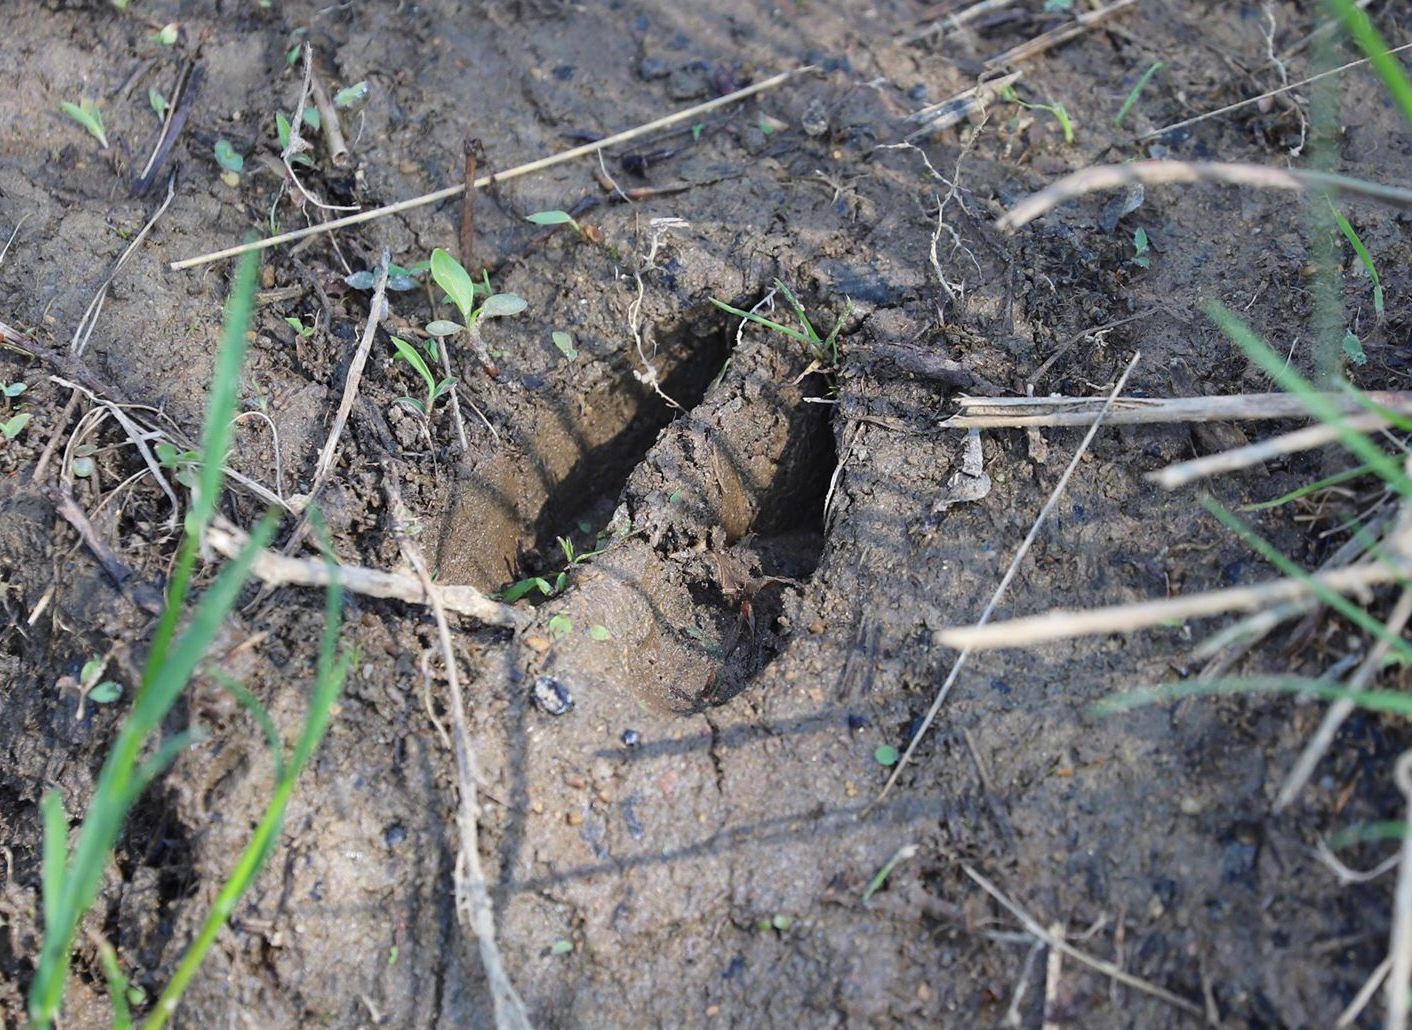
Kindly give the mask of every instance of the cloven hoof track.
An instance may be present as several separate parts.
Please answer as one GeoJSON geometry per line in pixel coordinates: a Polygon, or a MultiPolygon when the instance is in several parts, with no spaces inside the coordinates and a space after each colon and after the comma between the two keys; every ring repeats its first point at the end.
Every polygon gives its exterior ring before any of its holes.
{"type": "Polygon", "coordinates": [[[555,537],[569,536],[582,551],[593,545],[596,531],[609,527],[615,543],[575,571],[566,594],[541,605],[524,657],[526,681],[553,674],[573,693],[597,687],[627,687],[641,703],[682,713],[724,703],[744,689],[782,649],[788,601],[816,570],[824,545],[823,502],[836,457],[828,405],[805,400],[824,395],[829,384],[817,373],[799,379],[811,356],[798,342],[758,332],[731,353],[726,347],[734,332],[718,319],[701,319],[660,337],[658,356],[666,390],[689,410],[679,413],[626,377],[553,414],[529,455],[488,457],[464,479],[442,539],[441,563],[485,587],[500,587],[513,575],[551,573],[563,564],[555,537]],[[461,541],[474,542],[476,554],[461,551],[461,541]],[[521,476],[528,465],[540,475],[521,476]]]}

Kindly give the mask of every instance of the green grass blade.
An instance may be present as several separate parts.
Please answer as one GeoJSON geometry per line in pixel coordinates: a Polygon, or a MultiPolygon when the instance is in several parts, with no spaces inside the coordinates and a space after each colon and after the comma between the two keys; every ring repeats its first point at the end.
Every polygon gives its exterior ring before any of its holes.
{"type": "Polygon", "coordinates": [[[1388,52],[1390,48],[1364,11],[1357,7],[1353,0],[1325,0],[1332,11],[1343,23],[1349,33],[1368,59],[1408,123],[1412,126],[1412,83],[1396,57],[1388,52]]]}
{"type": "Polygon", "coordinates": [[[1256,512],[1279,507],[1308,495],[1338,484],[1359,478],[1372,472],[1372,467],[1367,464],[1362,464],[1327,477],[1311,484],[1307,484],[1269,501],[1243,505],[1238,510],[1242,512],[1256,512]]]}
{"type": "Polygon", "coordinates": [[[1412,695],[1389,691],[1371,690],[1352,691],[1328,681],[1294,676],[1262,676],[1256,677],[1213,679],[1209,681],[1186,680],[1137,689],[1105,698],[1091,707],[1095,715],[1107,715],[1149,705],[1195,696],[1211,696],[1250,693],[1293,693],[1329,701],[1348,700],[1360,708],[1412,718],[1412,695]]]}
{"type": "Polygon", "coordinates": [[[239,682],[221,672],[211,672],[212,677],[241,704],[260,727],[264,735],[275,764],[275,780],[282,778],[284,769],[284,751],[283,742],[267,710],[253,694],[239,682]]]}
{"type": "Polygon", "coordinates": [[[51,789],[44,794],[41,804],[43,824],[43,845],[41,879],[45,932],[46,938],[56,930],[56,915],[60,898],[64,890],[65,873],[68,861],[67,850],[68,824],[61,793],[56,789],[51,789]]]}
{"type": "Polygon", "coordinates": [[[122,972],[114,948],[105,940],[99,940],[97,945],[109,993],[113,1014],[113,1030],[131,1030],[132,1022],[127,993],[129,987],[128,980],[122,972]]]}
{"type": "Polygon", "coordinates": [[[1404,497],[1412,497],[1412,485],[1396,460],[1381,450],[1364,434],[1350,427],[1335,406],[1267,345],[1235,315],[1217,301],[1205,305],[1207,315],[1235,342],[1282,388],[1299,398],[1311,415],[1335,428],[1342,443],[1404,497]]]}
{"type": "Polygon", "coordinates": [[[1366,394],[1344,381],[1339,382],[1340,389],[1366,410],[1387,419],[1390,424],[1405,431],[1412,431],[1412,418],[1379,404],[1366,394]]]}
{"type": "MultiPolygon", "coordinates": [[[[304,727],[291,759],[278,778],[272,798],[230,876],[226,880],[198,934],[185,951],[173,975],[144,1024],[144,1030],[160,1030],[175,1009],[181,997],[241,897],[255,879],[277,843],[283,817],[298,776],[324,736],[334,704],[343,687],[349,669],[357,658],[356,650],[339,655],[337,649],[343,595],[341,586],[332,578],[325,594],[325,627],[318,664],[316,684],[309,701],[304,727]]],[[[324,537],[322,522],[316,511],[312,515],[317,531],[324,537]]],[[[325,560],[332,566],[332,555],[325,540],[325,560]]]]}
{"type": "Polygon", "coordinates": [[[1407,662],[1412,662],[1412,644],[1389,632],[1386,627],[1365,610],[1318,580],[1272,545],[1217,501],[1208,497],[1203,500],[1204,507],[1224,525],[1282,573],[1305,584],[1321,602],[1370,634],[1385,641],[1407,662]]]}
{"type": "Polygon", "coordinates": [[[1330,848],[1335,851],[1341,850],[1356,844],[1404,839],[1408,831],[1408,823],[1398,820],[1387,820],[1354,825],[1338,832],[1329,841],[1330,848]]]}
{"type": "Polygon", "coordinates": [[[1380,277],[1371,255],[1358,234],[1349,221],[1334,205],[1331,198],[1327,199],[1335,221],[1345,238],[1350,244],[1369,275],[1373,290],[1375,312],[1380,318],[1384,313],[1384,296],[1380,277]]]}
{"type": "Polygon", "coordinates": [[[816,347],[821,346],[822,341],[806,314],[804,307],[785,283],[777,278],[775,282],[777,288],[783,294],[801,322],[807,334],[807,340],[816,347]]]}
{"type": "Polygon", "coordinates": [[[757,314],[736,308],[714,298],[709,298],[710,302],[718,308],[736,316],[755,322],[812,347],[816,346],[816,341],[798,330],[788,327],[757,314]]]}
{"type": "Polygon", "coordinates": [[[191,745],[204,738],[204,731],[198,728],[193,729],[175,734],[161,744],[153,754],[139,765],[132,778],[129,788],[128,806],[132,805],[151,782],[167,768],[181,752],[191,745]]]}
{"type": "Polygon", "coordinates": [[[1123,120],[1137,101],[1140,95],[1156,72],[1164,66],[1163,62],[1155,62],[1147,68],[1125,99],[1113,121],[1113,125],[1116,129],[1121,127],[1123,120]]]}

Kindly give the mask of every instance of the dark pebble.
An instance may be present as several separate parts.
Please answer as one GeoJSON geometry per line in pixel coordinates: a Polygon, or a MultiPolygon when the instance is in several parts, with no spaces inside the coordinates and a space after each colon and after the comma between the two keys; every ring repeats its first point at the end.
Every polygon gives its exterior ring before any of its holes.
{"type": "Polygon", "coordinates": [[[536,705],[547,714],[557,716],[565,714],[573,708],[573,699],[569,688],[553,676],[543,675],[536,678],[532,688],[532,696],[536,705]]]}
{"type": "Polygon", "coordinates": [[[628,729],[621,734],[621,739],[624,746],[630,748],[636,747],[640,742],[640,735],[636,730],[628,729]]]}
{"type": "Polygon", "coordinates": [[[384,833],[385,843],[390,847],[395,847],[405,841],[407,837],[407,830],[400,823],[395,823],[387,828],[384,833]]]}
{"type": "Polygon", "coordinates": [[[552,73],[557,80],[564,81],[568,81],[573,78],[575,70],[572,66],[566,65],[561,65],[552,69],[552,73]]]}

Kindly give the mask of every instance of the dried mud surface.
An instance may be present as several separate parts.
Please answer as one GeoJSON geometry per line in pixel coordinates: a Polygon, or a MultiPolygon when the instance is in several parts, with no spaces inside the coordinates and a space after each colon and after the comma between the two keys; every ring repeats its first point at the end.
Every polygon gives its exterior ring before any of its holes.
{"type": "MultiPolygon", "coordinates": [[[[374,206],[456,181],[468,133],[499,169],[564,147],[574,132],[612,132],[808,58],[828,67],[676,135],[606,159],[619,186],[692,184],[632,206],[616,202],[582,161],[502,185],[477,202],[477,256],[529,309],[486,330],[501,377],[462,364],[468,458],[443,410],[429,439],[395,400],[415,385],[380,335],[324,505],[342,559],[395,568],[378,460],[389,449],[442,580],[489,588],[563,567],[556,538],[603,546],[518,636],[457,623],[488,800],[482,838],[507,966],[540,1027],[987,1026],[1000,1024],[1026,961],[1012,921],[961,872],[973,864],[1044,923],[1059,922],[1090,951],[1220,1013],[1224,1027],[1327,1027],[1381,958],[1390,907],[1387,881],[1342,888],[1311,852],[1319,835],[1398,812],[1389,766],[1407,735],[1390,722],[1355,716],[1298,806],[1275,818],[1269,802],[1321,709],[1278,698],[1191,700],[1100,720],[1089,704],[1120,689],[1194,672],[1191,647],[1219,622],[975,656],[894,794],[869,807],[886,776],[874,749],[904,746],[953,659],[934,631],[976,618],[1082,433],[985,433],[989,497],[932,512],[962,455],[963,435],[937,428],[952,392],[1011,393],[1076,332],[1142,314],[1066,351],[1036,389],[1101,392],[1140,346],[1133,394],[1179,395],[1265,389],[1265,381],[1200,313],[1205,299],[1220,298],[1306,367],[1311,301],[1303,213],[1289,198],[1214,187],[1157,187],[1114,227],[1103,195],[1066,206],[1010,238],[989,227],[1003,207],[1069,169],[1133,157],[1130,135],[1277,85],[1255,6],[1156,0],[1027,66],[1027,96],[1062,101],[1079,127],[1069,146],[1052,119],[999,104],[965,158],[955,130],[922,144],[932,166],[959,185],[936,255],[957,296],[939,288],[930,255],[940,183],[916,149],[876,149],[906,134],[905,114],[973,83],[976,62],[1044,29],[1038,2],[941,52],[893,44],[922,8],[898,1],[780,6],[617,3],[225,4],[140,0],[126,17],[101,4],[11,3],[0,54],[0,230],[19,228],[0,273],[0,319],[62,349],[106,271],[154,206],[129,197],[125,177],[156,134],[146,87],[170,88],[181,58],[151,41],[153,28],[176,20],[206,79],[181,145],[177,198],[107,300],[86,361],[132,402],[155,406],[191,434],[198,427],[228,283],[225,265],[172,274],[166,262],[225,245],[266,224],[277,181],[267,166],[275,107],[292,108],[299,84],[284,55],[305,28],[333,83],[370,82],[370,99],[348,126],[353,166],[310,179],[334,200],[374,206]],[[802,345],[722,315],[707,299],[753,306],[780,277],[825,327],[846,314],[838,369],[821,372],[802,345]],[[585,199],[602,245],[531,227],[522,216],[585,199]],[[57,109],[80,94],[99,97],[116,149],[108,156],[57,109]],[[1167,63],[1119,133],[1110,121],[1135,79],[1156,59],[1167,63]],[[222,136],[248,157],[239,186],[222,184],[211,147],[222,136]],[[552,717],[530,700],[542,676],[573,696],[572,710],[552,717]],[[633,316],[675,410],[642,385],[633,316]],[[865,904],[860,897],[879,866],[909,843],[918,849],[865,904]],[[959,364],[945,383],[917,372],[939,355],[959,364]],[[1153,241],[1150,268],[1132,263],[1135,227],[1153,241]],[[574,334],[574,360],[550,342],[553,329],[574,334]]],[[[344,639],[362,652],[326,742],[297,788],[281,846],[187,994],[179,1025],[489,1026],[489,1001],[449,901],[454,848],[454,771],[424,702],[421,663],[435,636],[426,614],[397,603],[349,598],[344,639]]],[[[68,397],[40,365],[4,351],[0,379],[27,381],[28,430],[0,451],[0,873],[0,1014],[19,1022],[38,938],[39,796],[51,784],[82,812],[123,705],[85,707],[59,680],[111,648],[118,677],[135,683],[148,630],[29,477],[68,397]]],[[[170,720],[209,731],[140,802],[86,926],[113,941],[136,984],[160,990],[261,809],[273,776],[260,732],[212,682],[201,680],[170,720]]],[[[1102,431],[997,615],[1144,598],[1260,580],[1270,573],[1186,495],[1157,493],[1143,473],[1223,444],[1204,430],[1158,427],[1102,431]]],[[[457,240],[455,201],[268,255],[241,403],[274,421],[242,420],[233,465],[291,493],[307,484],[368,306],[341,281],[387,248],[405,265],[457,240]],[[319,316],[318,332],[298,340],[284,320],[319,316]]],[[[322,598],[289,589],[231,619],[216,660],[260,696],[287,736],[299,725],[321,628],[322,598]]],[[[170,560],[169,506],[110,424],[77,498],[131,569],[155,584],[170,560]]],[[[1364,385],[1406,385],[1409,233],[1405,219],[1353,205],[1348,210],[1383,272],[1389,315],[1374,327],[1364,284],[1350,276],[1347,300],[1369,354],[1364,385]]],[[[1365,72],[1347,77],[1341,171],[1400,183],[1410,139],[1365,72]]],[[[1064,1026],[1160,1028],[1189,1021],[1166,1005],[1066,964],[1048,1010],[1064,1026]]],[[[1299,124],[1280,106],[1206,122],[1162,143],[1172,156],[1281,163],[1299,124]]],[[[1225,502],[1266,499],[1323,474],[1316,454],[1214,484],[1225,502]]],[[[1249,667],[1318,671],[1342,627],[1278,634],[1249,667]]],[[[109,1023],[96,955],[81,942],[64,1026],[109,1023]]],[[[1328,550],[1281,510],[1257,518],[1261,530],[1306,564],[1328,550]]],[[[1308,5],[1274,4],[1282,47],[1314,25],[1308,5]]],[[[429,295],[392,294],[395,324],[423,324],[429,295]]],[[[1032,973],[1020,1025],[1039,1026],[1045,1001],[1032,973]]],[[[1375,3],[1386,36],[1404,39],[1412,17],[1375,3]]],[[[227,513],[248,525],[259,505],[233,491],[227,513]]]]}

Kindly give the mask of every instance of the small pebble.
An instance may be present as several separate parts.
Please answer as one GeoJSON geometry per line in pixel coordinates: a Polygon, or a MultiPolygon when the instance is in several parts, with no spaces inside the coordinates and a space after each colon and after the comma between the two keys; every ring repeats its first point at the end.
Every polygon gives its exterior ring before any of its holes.
{"type": "Polygon", "coordinates": [[[808,625],[808,631],[813,634],[820,634],[824,632],[825,626],[824,622],[820,619],[816,619],[808,625]]]}
{"type": "Polygon", "coordinates": [[[1189,816],[1199,815],[1202,811],[1204,806],[1200,800],[1191,796],[1186,796],[1181,799],[1179,806],[1182,814],[1189,816]]]}
{"type": "Polygon", "coordinates": [[[547,714],[557,716],[565,714],[573,708],[574,702],[568,687],[552,676],[542,675],[535,679],[532,689],[532,696],[536,705],[547,714]]]}
{"type": "Polygon", "coordinates": [[[708,1017],[716,1017],[720,1012],[720,1006],[717,1004],[710,1004],[705,1010],[705,1015],[708,1017]]]}
{"type": "Polygon", "coordinates": [[[400,824],[393,824],[386,829],[384,833],[385,843],[390,847],[394,847],[403,842],[407,836],[407,830],[400,824]]]}
{"type": "Polygon", "coordinates": [[[578,811],[572,811],[567,814],[566,819],[567,825],[576,826],[580,825],[584,822],[584,817],[582,813],[578,811]]]}
{"type": "Polygon", "coordinates": [[[627,729],[621,734],[621,739],[624,746],[630,748],[636,747],[640,742],[640,736],[637,730],[631,729],[627,729]]]}

